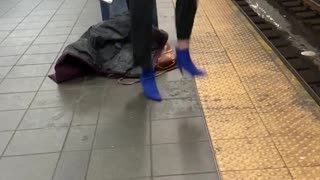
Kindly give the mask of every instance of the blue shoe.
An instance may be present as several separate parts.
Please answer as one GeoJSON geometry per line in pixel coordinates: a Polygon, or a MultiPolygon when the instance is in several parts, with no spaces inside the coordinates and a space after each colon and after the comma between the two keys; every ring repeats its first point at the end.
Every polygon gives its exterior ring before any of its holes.
{"type": "Polygon", "coordinates": [[[152,100],[157,101],[161,101],[162,99],[156,84],[154,72],[153,70],[143,70],[142,74],[140,75],[140,79],[143,90],[146,97],[152,100]]]}
{"type": "Polygon", "coordinates": [[[191,58],[190,54],[189,49],[176,49],[176,60],[177,66],[180,70],[181,72],[181,74],[183,69],[185,70],[193,76],[200,76],[205,74],[204,72],[196,67],[192,61],[191,58]]]}

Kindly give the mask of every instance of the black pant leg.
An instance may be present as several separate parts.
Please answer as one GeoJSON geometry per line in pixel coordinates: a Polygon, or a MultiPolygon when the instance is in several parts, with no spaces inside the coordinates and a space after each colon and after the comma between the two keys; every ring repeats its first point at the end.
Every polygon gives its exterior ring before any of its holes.
{"type": "Polygon", "coordinates": [[[144,69],[149,69],[153,68],[152,59],[151,60],[152,32],[152,21],[153,1],[151,0],[129,0],[130,6],[131,17],[132,27],[132,34],[133,56],[135,64],[135,65],[140,66],[144,69]]]}
{"type": "Polygon", "coordinates": [[[129,8],[130,10],[130,4],[129,0],[126,0],[128,10],[129,8]]]}
{"type": "Polygon", "coordinates": [[[194,22],[195,15],[197,10],[197,0],[177,0],[176,5],[175,13],[176,23],[177,36],[178,40],[185,40],[190,39],[194,22]]]}

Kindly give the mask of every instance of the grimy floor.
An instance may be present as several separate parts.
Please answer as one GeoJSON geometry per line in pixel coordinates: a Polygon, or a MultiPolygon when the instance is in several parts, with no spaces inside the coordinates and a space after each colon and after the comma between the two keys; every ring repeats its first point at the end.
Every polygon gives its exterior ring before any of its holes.
{"type": "MultiPolygon", "coordinates": [[[[161,103],[148,102],[141,94],[140,85],[126,86],[117,85],[115,81],[97,77],[86,77],[63,84],[59,87],[45,76],[53,72],[53,63],[66,45],[74,41],[91,25],[101,20],[98,0],[0,0],[0,171],[0,180],[173,180],[214,180],[218,179],[233,180],[282,180],[299,179],[314,180],[320,177],[320,136],[319,108],[291,74],[231,2],[227,0],[201,0],[196,20],[192,42],[192,54],[198,65],[207,71],[207,76],[194,80],[175,71],[166,74],[157,80],[164,99],[161,103]]],[[[173,2],[169,0],[157,0],[159,25],[171,35],[170,42],[174,42],[175,32],[173,2]]]]}

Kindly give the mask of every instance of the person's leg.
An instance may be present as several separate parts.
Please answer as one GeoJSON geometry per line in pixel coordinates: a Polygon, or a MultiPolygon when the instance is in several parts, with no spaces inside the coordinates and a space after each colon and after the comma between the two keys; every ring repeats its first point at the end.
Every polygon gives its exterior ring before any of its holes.
{"type": "Polygon", "coordinates": [[[126,0],[127,4],[127,8],[130,9],[130,1],[128,0],[126,0]]]}
{"type": "Polygon", "coordinates": [[[158,29],[158,22],[157,9],[157,5],[156,0],[151,0],[153,1],[152,14],[152,19],[153,23],[152,23],[154,27],[157,27],[158,29]]]}
{"type": "Polygon", "coordinates": [[[156,85],[151,55],[152,45],[152,16],[153,0],[130,0],[129,5],[131,14],[132,30],[132,36],[133,56],[135,65],[140,66],[143,70],[140,78],[142,86],[144,93],[148,98],[159,101],[162,99],[156,85]]]}
{"type": "Polygon", "coordinates": [[[180,70],[184,69],[190,73],[192,75],[203,75],[202,71],[196,68],[191,59],[189,49],[189,44],[193,26],[195,16],[197,9],[198,1],[196,0],[177,0],[175,12],[176,18],[177,39],[178,39],[176,50],[177,58],[177,65],[180,69],[180,70]]]}
{"type": "MultiPolygon", "coordinates": [[[[154,27],[158,27],[157,11],[156,2],[156,0],[151,0],[153,1],[152,16],[153,20],[151,21],[153,21],[153,25],[154,27]]],[[[126,0],[128,10],[129,8],[130,10],[130,0],[126,0]]]]}

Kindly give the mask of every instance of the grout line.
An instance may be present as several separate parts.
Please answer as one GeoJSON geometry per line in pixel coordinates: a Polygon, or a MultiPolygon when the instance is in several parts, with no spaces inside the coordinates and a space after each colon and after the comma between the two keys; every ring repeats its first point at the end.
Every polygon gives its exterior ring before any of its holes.
{"type": "MultiPolygon", "coordinates": [[[[172,118],[168,118],[152,119],[151,117],[151,122],[158,121],[164,121],[177,120],[184,119],[189,118],[187,119],[198,118],[202,118],[200,117],[204,118],[203,114],[199,115],[190,116],[176,117],[172,118]]],[[[199,104],[200,109],[202,109],[201,104],[200,105],[201,101],[198,101],[198,99],[195,100],[197,100],[197,104],[199,104]]],[[[186,98],[182,98],[180,99],[184,99],[186,98]]]]}
{"type": "MultiPolygon", "coordinates": [[[[97,119],[96,126],[94,133],[94,136],[92,142],[91,149],[89,154],[89,158],[87,164],[86,172],[85,175],[85,179],[88,179],[88,175],[90,166],[93,153],[94,149],[95,151],[94,146],[95,142],[98,131],[98,127],[100,118],[103,105],[105,98],[107,93],[106,93],[102,96],[101,101],[99,105],[99,110],[97,119]]],[[[106,88],[103,89],[106,90],[106,88]]]]}
{"type": "MultiPolygon", "coordinates": [[[[63,153],[64,148],[68,139],[68,137],[72,127],[72,123],[74,119],[75,113],[75,112],[77,105],[75,104],[72,109],[73,109],[72,116],[72,120],[71,120],[69,125],[70,125],[66,134],[63,145],[60,152],[59,157],[57,161],[56,166],[53,172],[52,177],[51,179],[54,180],[57,170],[60,161],[63,153]]],[[[71,29],[70,34],[75,25],[85,8],[88,2],[88,0],[86,0],[81,10],[81,11],[78,16],[74,23],[72,28],[71,29]]],[[[49,21],[53,18],[56,13],[63,5],[66,1],[66,0],[63,1],[63,2],[56,11],[52,17],[49,21]]],[[[47,73],[47,76],[50,71],[53,64],[49,69],[47,73]]],[[[64,43],[60,49],[60,52],[63,47],[64,47],[64,43]]],[[[79,92],[79,96],[81,96],[81,92],[79,92]]],[[[44,83],[45,79],[44,79],[42,84],[44,83]]],[[[91,153],[90,155],[89,159],[91,157],[91,153]]],[[[56,56],[59,56],[59,52],[58,55],[56,56]]],[[[67,41],[67,40],[68,39],[64,40],[67,41]]]]}
{"type": "Polygon", "coordinates": [[[153,177],[170,177],[181,176],[196,175],[209,174],[213,174],[211,173],[217,174],[217,172],[213,171],[209,171],[205,172],[201,172],[195,173],[197,172],[193,173],[181,173],[175,174],[163,175],[159,175],[153,177]]]}
{"type": "Polygon", "coordinates": [[[1,158],[6,158],[15,157],[30,156],[40,155],[51,154],[57,154],[61,152],[59,151],[53,151],[51,152],[37,153],[22,154],[13,155],[9,155],[1,156],[1,158]]]}
{"type": "MultiPolygon", "coordinates": [[[[2,153],[1,154],[2,157],[5,153],[9,145],[13,139],[16,133],[16,131],[14,131],[14,132],[10,139],[6,145],[6,147],[4,148],[2,153]]],[[[32,10],[28,15],[24,17],[24,19],[33,12],[33,10],[37,8],[43,1],[44,3],[44,0],[41,0],[32,10]]],[[[27,112],[27,111],[26,109],[18,124],[16,130],[19,127],[22,122],[23,119],[27,112]]],[[[32,103],[35,98],[37,93],[35,93],[27,109],[29,109],[30,108],[32,103]]],[[[7,76],[14,66],[12,66],[11,70],[8,72],[6,76],[7,76]]],[[[4,79],[3,78],[0,82],[1,85],[2,81],[6,78],[4,76],[4,79]]]]}
{"type": "Polygon", "coordinates": [[[210,140],[208,136],[208,139],[201,140],[185,141],[174,142],[162,143],[151,144],[150,146],[156,146],[171,145],[187,145],[194,144],[205,143],[209,143],[210,140]]]}
{"type": "Polygon", "coordinates": [[[150,172],[151,180],[153,180],[154,175],[153,172],[154,167],[153,166],[154,162],[153,164],[153,145],[152,136],[153,138],[152,131],[152,110],[151,105],[152,107],[153,103],[149,103],[147,102],[148,115],[149,131],[149,140],[150,150],[149,148],[150,154],[150,172]]]}
{"type": "MultiPolygon", "coordinates": [[[[66,128],[71,127],[69,128],[73,127],[71,128],[76,127],[83,127],[81,126],[70,126],[71,121],[70,120],[69,125],[58,126],[50,127],[44,127],[34,128],[22,129],[18,129],[18,128],[14,131],[20,131],[18,132],[29,131],[41,130],[50,129],[55,129],[66,128]]],[[[13,131],[15,130],[7,130],[9,131],[13,131]]],[[[0,131],[1,132],[7,132],[5,131],[0,131]]],[[[90,126],[89,124],[88,126],[90,126]]]]}
{"type": "MultiPolygon", "coordinates": [[[[191,77],[190,79],[192,82],[192,88],[195,90],[197,105],[198,103],[202,113],[202,116],[188,117],[187,118],[191,119],[196,117],[197,118],[202,118],[202,120],[204,123],[206,127],[207,138],[209,139],[205,140],[198,141],[184,142],[170,143],[158,144],[152,144],[152,133],[151,135],[151,139],[150,143],[151,147],[155,145],[174,144],[189,144],[193,143],[206,142],[210,144],[211,148],[211,150],[213,150],[210,139],[210,137],[208,129],[204,116],[203,108],[202,108],[200,99],[198,95],[197,87],[195,81],[195,79],[191,77]]],[[[150,118],[150,130],[152,127],[152,122],[162,121],[164,121],[160,119],[156,120],[152,120],[152,115],[150,118]]],[[[184,119],[187,117],[183,117],[179,118],[173,118],[170,120],[175,120],[184,119]]],[[[175,3],[176,2],[172,1],[172,8],[174,12],[175,7],[175,3]]],[[[215,160],[214,159],[214,163],[217,168],[217,161],[215,160]]],[[[161,27],[161,20],[159,20],[159,27],[161,27]]],[[[192,99],[195,97],[187,97],[192,99]]],[[[214,170],[218,172],[218,169],[216,169],[214,170]]],[[[178,98],[181,99],[187,99],[185,98],[178,98]]],[[[174,24],[174,20],[172,23],[174,24]]],[[[171,119],[167,119],[165,120],[169,120],[171,119]]],[[[210,155],[213,156],[214,158],[214,155],[210,155]]],[[[159,14],[158,17],[160,17],[159,14]]],[[[153,179],[153,174],[152,177],[153,179]]],[[[168,83],[167,81],[166,83],[168,83]]]]}
{"type": "MultiPolygon", "coordinates": [[[[13,28],[15,29],[9,30],[10,33],[6,36],[5,37],[4,39],[0,40],[0,44],[16,29],[14,28],[18,27],[21,22],[31,13],[34,9],[33,8],[29,14],[28,12],[28,15],[27,15],[18,23],[15,24],[17,25],[13,28]]],[[[10,8],[4,13],[0,16],[0,18],[1,18],[11,11],[13,9],[20,3],[24,0],[20,0],[20,1],[15,4],[15,5],[10,8]]],[[[41,0],[41,2],[39,4],[43,1],[44,0],[41,0]]],[[[10,19],[9,17],[8,19],[10,19]]]]}
{"type": "Polygon", "coordinates": [[[160,119],[156,119],[152,120],[151,118],[151,124],[152,122],[156,122],[171,121],[178,121],[187,119],[188,120],[192,120],[196,121],[200,119],[200,118],[203,119],[204,119],[204,116],[198,115],[200,116],[194,116],[186,117],[176,118],[160,119]]]}
{"type": "MultiPolygon", "coordinates": [[[[11,68],[7,74],[3,77],[4,78],[0,80],[0,85],[3,82],[12,70],[17,64],[20,60],[22,58],[23,54],[25,54],[29,48],[30,48],[32,44],[38,36],[36,36],[34,40],[32,42],[24,52],[25,53],[15,55],[18,56],[20,56],[16,62],[11,68]]],[[[40,0],[40,2],[25,16],[24,17],[12,31],[10,31],[10,32],[0,43],[1,44],[5,39],[11,35],[14,30],[15,32],[16,27],[28,17],[36,8],[40,6],[41,3],[45,1],[46,0],[40,0]]],[[[41,30],[40,31],[38,35],[40,34],[43,29],[41,30]]]]}
{"type": "Polygon", "coordinates": [[[18,4],[22,2],[24,0],[19,0],[21,1],[18,1],[15,5],[11,7],[4,13],[0,16],[1,18],[5,15],[11,10],[15,8],[18,4]]]}

